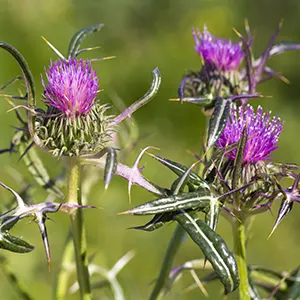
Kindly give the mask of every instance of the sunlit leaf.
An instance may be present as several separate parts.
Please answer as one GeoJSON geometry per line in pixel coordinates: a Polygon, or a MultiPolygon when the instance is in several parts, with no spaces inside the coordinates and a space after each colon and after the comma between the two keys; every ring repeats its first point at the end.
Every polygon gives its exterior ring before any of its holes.
{"type": "Polygon", "coordinates": [[[185,210],[189,209],[200,210],[204,210],[209,206],[211,201],[217,201],[217,198],[212,195],[211,192],[206,189],[202,189],[195,192],[178,194],[179,195],[171,195],[168,197],[156,199],[145,203],[135,207],[121,214],[145,215],[156,214],[160,213],[173,212],[178,211],[183,209],[185,210]]]}
{"type": "Polygon", "coordinates": [[[233,291],[238,287],[239,283],[239,279],[237,266],[233,254],[229,250],[224,240],[203,221],[201,220],[197,220],[186,212],[184,212],[175,216],[175,219],[183,228],[190,236],[195,243],[200,247],[204,254],[207,259],[211,264],[224,286],[226,294],[233,291]]]}

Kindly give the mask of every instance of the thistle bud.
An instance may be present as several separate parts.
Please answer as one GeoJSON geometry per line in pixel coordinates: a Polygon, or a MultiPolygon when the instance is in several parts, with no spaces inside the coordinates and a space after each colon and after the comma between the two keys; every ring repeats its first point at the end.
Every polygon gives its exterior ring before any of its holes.
{"type": "Polygon", "coordinates": [[[240,73],[238,70],[244,57],[244,53],[242,47],[242,43],[234,43],[230,40],[217,38],[208,31],[205,25],[203,33],[198,30],[194,30],[193,33],[194,39],[196,44],[195,47],[196,52],[201,56],[203,65],[201,70],[198,72],[192,72],[186,75],[181,83],[180,98],[189,97],[204,97],[212,99],[218,96],[225,98],[245,92],[244,83],[242,82],[240,73]]]}
{"type": "Polygon", "coordinates": [[[52,63],[46,72],[47,84],[42,77],[42,82],[44,89],[42,100],[48,107],[45,117],[38,123],[36,128],[38,135],[44,146],[51,152],[53,156],[80,156],[88,154],[93,154],[100,151],[110,141],[113,130],[110,124],[113,116],[107,116],[106,112],[109,107],[105,104],[101,104],[97,97],[99,86],[99,80],[89,61],[75,58],[65,60],[58,60],[52,63]]]}

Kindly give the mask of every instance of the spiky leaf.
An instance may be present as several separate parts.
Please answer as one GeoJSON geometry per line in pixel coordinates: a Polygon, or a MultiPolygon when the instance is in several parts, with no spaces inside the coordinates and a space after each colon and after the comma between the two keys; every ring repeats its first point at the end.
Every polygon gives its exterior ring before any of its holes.
{"type": "Polygon", "coordinates": [[[92,33],[100,31],[100,29],[105,25],[101,24],[99,24],[81,29],[75,33],[70,42],[68,50],[68,57],[71,58],[76,57],[77,55],[77,53],[82,42],[86,36],[92,33]]]}
{"type": "Polygon", "coordinates": [[[130,227],[130,229],[134,229],[146,231],[153,231],[160,228],[167,222],[173,221],[173,213],[159,213],[161,214],[156,214],[149,222],[144,225],[138,226],[130,227]]]}
{"type": "Polygon", "coordinates": [[[227,120],[230,114],[230,108],[231,102],[223,98],[219,97],[218,96],[215,106],[214,111],[209,121],[208,133],[207,146],[208,149],[213,146],[220,136],[226,125],[227,120]]]}
{"type": "Polygon", "coordinates": [[[10,234],[9,231],[19,220],[19,217],[5,217],[3,221],[0,228],[0,248],[6,250],[13,252],[20,253],[26,253],[30,252],[34,250],[34,246],[33,246],[27,242],[10,234]]]}
{"type": "Polygon", "coordinates": [[[238,271],[236,263],[233,254],[229,250],[224,240],[203,221],[195,219],[195,218],[187,213],[188,212],[184,212],[175,216],[175,219],[183,228],[190,236],[194,242],[198,245],[203,252],[208,261],[210,262],[214,269],[224,286],[226,294],[233,291],[238,287],[239,283],[238,271]]]}
{"type": "Polygon", "coordinates": [[[294,202],[289,199],[286,199],[282,201],[280,206],[276,220],[271,233],[270,236],[273,233],[278,226],[281,221],[286,217],[291,210],[294,202]]]}
{"type": "Polygon", "coordinates": [[[105,189],[107,189],[112,179],[115,174],[117,167],[118,162],[117,153],[116,149],[112,148],[107,148],[107,153],[105,166],[104,171],[104,175],[105,189]]]}
{"type": "Polygon", "coordinates": [[[123,214],[144,215],[148,215],[161,213],[172,212],[178,211],[183,209],[186,210],[190,209],[197,210],[202,210],[202,211],[206,209],[210,206],[210,202],[217,201],[217,198],[211,194],[209,190],[203,189],[198,191],[189,193],[184,193],[176,195],[171,195],[165,198],[159,198],[145,203],[135,207],[123,213],[123,214]]]}
{"type": "MultiPolygon", "coordinates": [[[[238,182],[241,177],[241,174],[243,170],[242,165],[243,163],[244,153],[248,137],[247,136],[247,129],[246,125],[243,130],[239,143],[234,163],[232,183],[232,189],[234,189],[238,187],[238,182]]],[[[233,195],[234,201],[234,205],[236,209],[239,209],[239,200],[236,192],[233,195]]]]}
{"type": "MultiPolygon", "coordinates": [[[[185,173],[188,169],[188,167],[174,161],[164,158],[151,154],[151,156],[168,168],[177,175],[180,176],[184,175],[185,173]]],[[[187,182],[198,187],[199,186],[205,187],[209,189],[209,187],[207,183],[199,176],[194,172],[190,170],[187,180],[187,182]]]]}
{"type": "Polygon", "coordinates": [[[220,211],[220,205],[219,201],[211,201],[209,204],[209,206],[207,212],[205,216],[205,221],[208,226],[213,230],[215,230],[219,219],[220,211]]]}

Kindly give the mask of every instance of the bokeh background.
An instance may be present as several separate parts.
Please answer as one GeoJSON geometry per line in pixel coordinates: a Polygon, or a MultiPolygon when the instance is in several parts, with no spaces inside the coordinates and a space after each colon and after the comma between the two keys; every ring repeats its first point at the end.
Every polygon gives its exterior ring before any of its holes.
{"type": "MultiPolygon", "coordinates": [[[[190,69],[197,70],[200,66],[200,60],[194,51],[194,43],[191,32],[192,27],[202,28],[205,23],[216,36],[237,39],[232,27],[243,32],[245,18],[247,18],[255,35],[255,52],[258,56],[262,52],[280,20],[284,18],[284,25],[278,39],[300,42],[300,2],[293,0],[278,1],[268,0],[223,1],[209,0],[60,0],[44,1],[36,0],[0,0],[0,39],[14,45],[27,59],[35,78],[38,95],[42,93],[40,77],[50,60],[56,60],[56,56],[40,37],[44,36],[62,52],[66,53],[70,38],[80,28],[99,23],[106,24],[101,32],[89,37],[83,46],[103,46],[99,50],[85,54],[86,57],[101,57],[115,55],[117,59],[95,63],[101,82],[103,101],[110,102],[116,94],[128,105],[140,97],[148,89],[151,79],[151,70],[158,66],[162,74],[162,87],[154,100],[135,114],[136,127],[139,131],[140,138],[136,146],[124,161],[129,164],[133,163],[141,148],[150,145],[160,148],[159,155],[191,165],[193,158],[190,152],[198,152],[204,129],[205,120],[200,110],[192,105],[171,102],[167,99],[177,96],[177,87],[183,75],[190,69]]],[[[128,227],[145,223],[149,219],[116,215],[132,206],[151,199],[151,195],[137,187],[133,187],[131,205],[128,201],[127,185],[124,179],[115,178],[109,190],[104,193],[103,182],[99,181],[93,188],[89,202],[104,209],[85,211],[89,251],[91,255],[95,254],[94,263],[110,269],[118,259],[132,248],[136,254],[134,259],[123,269],[118,278],[128,299],[147,299],[153,286],[153,281],[157,275],[175,225],[169,224],[152,233],[127,230],[128,227]]],[[[14,233],[25,238],[37,247],[32,253],[23,255],[4,252],[12,268],[34,299],[54,299],[53,290],[69,226],[69,217],[62,213],[52,216],[54,222],[47,222],[52,252],[52,265],[49,273],[38,229],[35,225],[22,222],[14,229],[14,233]]],[[[290,52],[274,58],[269,62],[274,69],[286,75],[292,84],[287,85],[276,78],[260,87],[260,93],[274,96],[267,99],[253,100],[254,105],[261,105],[279,115],[285,121],[279,149],[274,154],[275,161],[300,163],[299,146],[299,131],[300,53],[290,52]]],[[[279,270],[290,270],[299,264],[300,242],[299,238],[300,218],[300,208],[296,205],[288,218],[284,220],[271,238],[267,240],[276,216],[279,202],[272,207],[272,212],[257,217],[248,246],[248,263],[259,264],[279,270]]],[[[17,190],[21,188],[20,179],[33,184],[32,179],[16,155],[2,154],[0,158],[0,180],[17,190]]],[[[1,133],[0,148],[7,148],[14,130],[15,120],[14,113],[5,113],[10,107],[4,99],[0,103],[1,133]]],[[[189,292],[185,290],[193,281],[190,273],[185,273],[165,299],[200,299],[205,298],[197,288],[189,292]]],[[[174,177],[151,158],[145,157],[142,162],[145,167],[145,174],[158,184],[168,185],[174,177]]],[[[18,66],[6,52],[0,50],[0,86],[20,73],[18,66]]],[[[202,252],[187,238],[175,261],[176,266],[188,260],[202,257],[202,252]]],[[[0,268],[0,289],[1,299],[19,299],[0,268]]],[[[59,174],[62,162],[41,153],[53,177],[59,174]]],[[[232,245],[231,227],[222,219],[217,231],[232,245]]],[[[221,299],[221,284],[215,283],[206,287],[212,299],[221,299]]],[[[114,299],[108,288],[95,292],[95,299],[114,299]]],[[[34,199],[39,202],[45,200],[45,193],[38,188],[34,199]]],[[[7,202],[12,196],[2,188],[0,192],[1,201],[7,202]]],[[[7,92],[16,93],[17,84],[7,92]]],[[[79,299],[78,293],[67,299],[79,299]]]]}

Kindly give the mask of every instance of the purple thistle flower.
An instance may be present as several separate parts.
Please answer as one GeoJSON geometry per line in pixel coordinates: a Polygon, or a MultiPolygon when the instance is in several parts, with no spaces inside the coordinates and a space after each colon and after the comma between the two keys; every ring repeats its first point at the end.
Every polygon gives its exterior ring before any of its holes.
{"type": "MultiPolygon", "coordinates": [[[[224,149],[230,145],[239,141],[241,137],[244,127],[247,126],[247,134],[248,138],[244,153],[243,162],[244,164],[253,163],[260,161],[269,159],[272,151],[276,150],[279,137],[282,130],[282,122],[278,116],[271,118],[269,113],[263,111],[261,106],[257,107],[257,111],[255,114],[253,107],[249,105],[238,107],[234,104],[231,109],[231,114],[226,126],[216,144],[219,149],[224,149]]],[[[234,160],[238,149],[234,149],[226,154],[227,159],[234,160]]]]}
{"type": "Polygon", "coordinates": [[[96,99],[99,85],[98,78],[95,71],[92,68],[88,60],[78,60],[75,58],[70,58],[72,59],[62,61],[58,60],[51,64],[48,70],[45,70],[48,82],[47,86],[42,78],[42,82],[44,89],[43,101],[50,106],[54,107],[68,117],[73,117],[87,114],[94,105],[94,100],[96,99]]]}
{"type": "Polygon", "coordinates": [[[241,43],[232,44],[231,40],[217,38],[208,31],[206,26],[204,26],[204,30],[202,34],[199,30],[193,30],[193,34],[196,44],[195,48],[196,52],[202,56],[205,62],[211,65],[217,69],[223,71],[232,71],[238,69],[241,63],[244,56],[241,43]]]}

